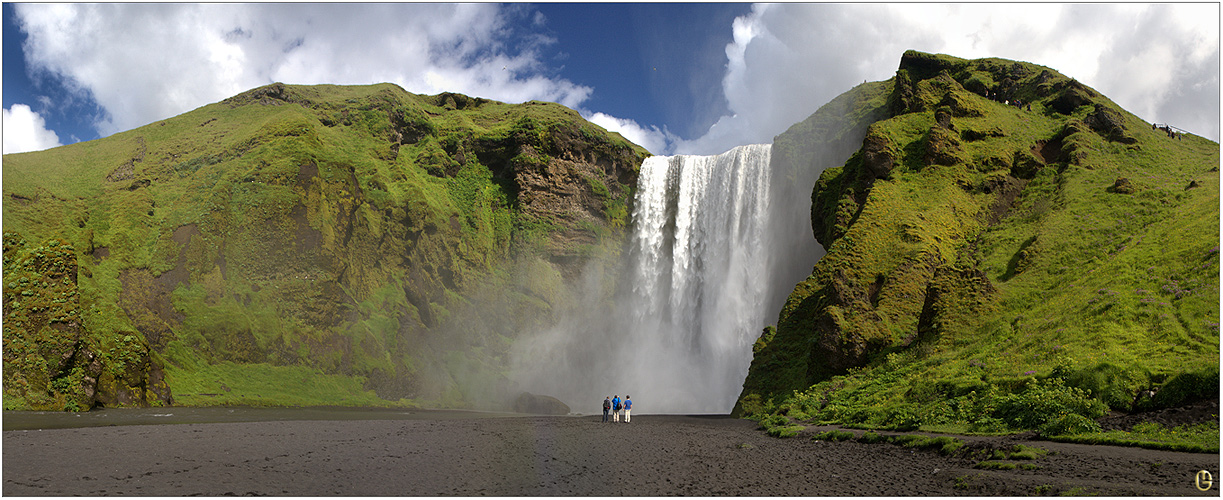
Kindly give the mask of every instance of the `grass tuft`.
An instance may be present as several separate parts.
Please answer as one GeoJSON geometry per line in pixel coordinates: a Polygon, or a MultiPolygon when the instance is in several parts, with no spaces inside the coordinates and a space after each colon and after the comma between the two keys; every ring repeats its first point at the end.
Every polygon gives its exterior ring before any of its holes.
{"type": "Polygon", "coordinates": [[[833,430],[832,430],[813,435],[812,440],[817,441],[830,441],[834,442],[839,441],[843,441],[855,439],[855,435],[852,431],[833,430]]]}

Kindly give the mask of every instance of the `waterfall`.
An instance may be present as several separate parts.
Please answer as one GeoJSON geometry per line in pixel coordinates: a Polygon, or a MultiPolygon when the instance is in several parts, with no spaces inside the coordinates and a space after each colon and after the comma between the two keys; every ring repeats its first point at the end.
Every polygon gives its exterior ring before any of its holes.
{"type": "Polygon", "coordinates": [[[581,413],[597,413],[604,396],[631,394],[640,413],[727,413],[733,407],[752,359],[751,346],[764,326],[775,323],[782,302],[795,283],[809,273],[817,257],[809,224],[810,184],[787,182],[772,186],[770,165],[771,145],[744,145],[717,156],[651,156],[641,165],[633,214],[632,233],[613,306],[608,307],[592,302],[551,331],[519,343],[520,359],[532,360],[521,374],[527,390],[556,396],[581,413]]]}
{"type": "Polygon", "coordinates": [[[743,146],[717,156],[649,157],[641,167],[630,256],[633,314],[637,327],[630,332],[630,345],[655,367],[637,364],[635,368],[669,380],[683,380],[691,394],[671,395],[669,399],[687,400],[696,411],[718,411],[730,393],[737,395],[751,358],[750,344],[768,319],[763,305],[768,291],[760,278],[767,275],[770,259],[765,240],[769,203],[769,145],[743,146]]]}

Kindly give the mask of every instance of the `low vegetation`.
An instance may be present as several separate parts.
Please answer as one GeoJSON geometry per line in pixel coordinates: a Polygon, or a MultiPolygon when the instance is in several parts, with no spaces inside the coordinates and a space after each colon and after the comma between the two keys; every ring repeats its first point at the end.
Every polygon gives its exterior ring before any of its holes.
{"type": "Polygon", "coordinates": [[[839,441],[843,441],[855,439],[855,435],[852,431],[834,430],[830,430],[817,434],[812,437],[812,440],[819,441],[830,441],[834,442],[839,441]]]}
{"type": "Polygon", "coordinates": [[[1199,424],[1185,425],[1168,428],[1157,423],[1147,422],[1137,424],[1129,431],[1114,430],[1056,436],[1050,438],[1055,441],[1088,444],[1101,444],[1119,446],[1127,446],[1176,451],[1208,453],[1218,453],[1220,438],[1218,421],[1199,424]]]}
{"type": "Polygon", "coordinates": [[[815,441],[824,441],[835,442],[852,440],[865,444],[871,444],[888,443],[906,448],[935,451],[943,455],[953,455],[960,451],[965,446],[965,442],[959,438],[948,436],[929,436],[917,434],[904,434],[885,436],[872,431],[866,431],[860,436],[856,436],[854,432],[843,430],[830,430],[813,435],[811,439],[815,441]]]}

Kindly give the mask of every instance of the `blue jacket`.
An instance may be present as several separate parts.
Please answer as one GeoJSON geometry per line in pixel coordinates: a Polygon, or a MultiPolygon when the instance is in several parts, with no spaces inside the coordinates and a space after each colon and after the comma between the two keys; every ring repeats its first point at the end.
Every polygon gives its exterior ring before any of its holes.
{"type": "Polygon", "coordinates": [[[613,406],[614,409],[619,410],[621,407],[621,400],[617,397],[613,398],[612,402],[613,406]]]}

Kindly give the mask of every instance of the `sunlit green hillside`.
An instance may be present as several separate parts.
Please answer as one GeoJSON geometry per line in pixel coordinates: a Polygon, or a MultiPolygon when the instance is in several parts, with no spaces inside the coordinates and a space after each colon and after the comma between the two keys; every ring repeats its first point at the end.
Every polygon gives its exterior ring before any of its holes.
{"type": "Polygon", "coordinates": [[[274,84],[159,122],[99,140],[4,157],[4,408],[84,409],[94,405],[185,404],[428,404],[458,406],[500,404],[490,392],[503,385],[504,355],[514,331],[548,319],[556,303],[567,299],[564,284],[590,257],[619,249],[640,162],[649,153],[557,104],[537,102],[512,105],[454,94],[419,97],[390,84],[366,86],[298,86],[274,84]],[[495,290],[498,301],[472,303],[495,290]]]}
{"type": "MultiPolygon", "coordinates": [[[[1219,355],[1219,144],[1191,134],[1172,136],[1132,115],[1095,91],[1044,66],[997,59],[969,60],[906,52],[886,100],[873,101],[888,117],[871,125],[861,148],[841,167],[825,170],[813,193],[813,230],[828,252],[808,279],[797,285],[775,327],[760,339],[738,410],[746,414],[783,415],[800,422],[829,422],[887,428],[945,428],[986,432],[1036,428],[1052,434],[1088,431],[1106,408],[1125,412],[1176,405],[1217,394],[1219,355]]],[[[797,127],[777,140],[802,142],[802,131],[797,127]]]]}

